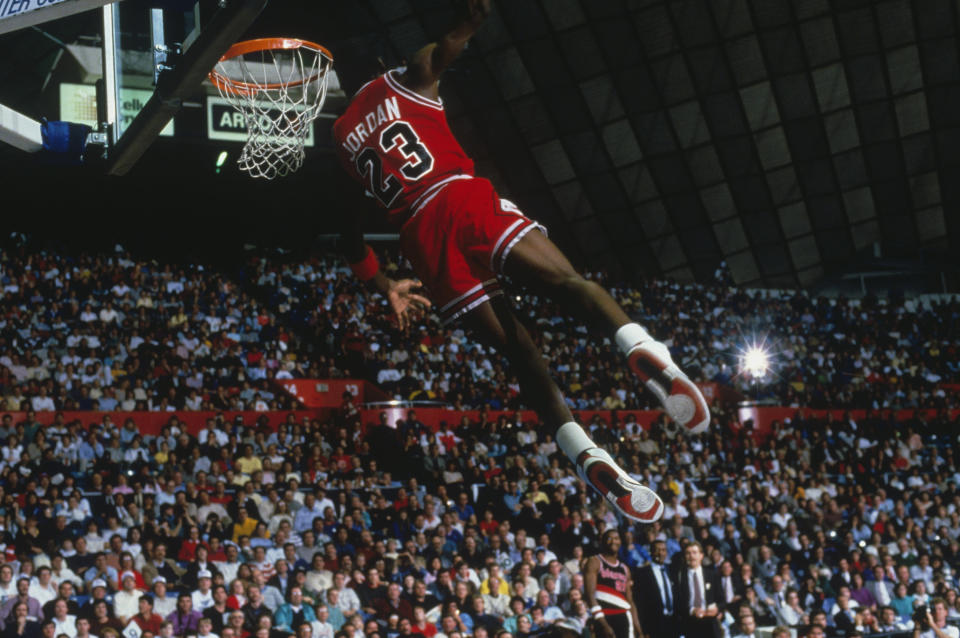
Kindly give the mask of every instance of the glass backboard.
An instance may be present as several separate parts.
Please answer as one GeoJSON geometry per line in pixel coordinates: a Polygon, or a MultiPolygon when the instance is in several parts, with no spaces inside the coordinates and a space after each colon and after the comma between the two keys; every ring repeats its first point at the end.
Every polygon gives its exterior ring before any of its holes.
{"type": "MultiPolygon", "coordinates": [[[[112,38],[105,38],[105,84],[113,77],[112,86],[105,86],[108,98],[107,119],[113,127],[113,142],[121,139],[136,116],[154,93],[158,76],[164,67],[175,64],[175,57],[185,52],[201,33],[201,6],[198,2],[185,9],[167,9],[151,8],[139,2],[118,2],[104,8],[104,28],[112,34],[112,38]],[[109,73],[111,61],[116,73],[109,73]]],[[[174,135],[172,120],[160,135],[174,135]]]]}

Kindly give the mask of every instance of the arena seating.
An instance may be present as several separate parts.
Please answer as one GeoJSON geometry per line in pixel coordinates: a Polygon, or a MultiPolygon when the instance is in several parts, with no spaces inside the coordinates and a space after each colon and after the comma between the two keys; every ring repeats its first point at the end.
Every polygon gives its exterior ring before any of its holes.
{"type": "MultiPolygon", "coordinates": [[[[782,625],[803,636],[822,623],[830,636],[911,632],[914,608],[943,600],[950,618],[959,618],[960,521],[957,458],[957,303],[936,301],[823,300],[721,287],[690,288],[657,281],[614,290],[701,379],[757,391],[735,374],[735,352],[746,325],[766,332],[777,346],[776,376],[762,391],[786,409],[760,421],[718,401],[709,433],[684,439],[658,413],[636,421],[627,409],[652,407],[603,342],[544,300],[520,294],[517,302],[590,430],[639,479],[657,489],[668,506],[663,520],[651,526],[625,525],[585,487],[547,432],[528,414],[503,362],[459,328],[444,329],[432,321],[398,335],[381,301],[352,281],[332,257],[288,264],[257,257],[236,273],[140,262],[126,254],[71,256],[38,253],[1,256],[0,376],[7,411],[0,411],[0,535],[6,562],[0,569],[0,619],[4,636],[66,636],[156,635],[276,638],[293,634],[298,620],[311,623],[313,636],[443,634],[456,628],[479,638],[530,625],[535,630],[560,621],[581,631],[587,619],[579,557],[594,550],[599,534],[613,525],[626,532],[620,558],[634,569],[647,562],[652,541],[665,540],[673,568],[679,569],[683,545],[700,541],[710,564],[733,572],[724,612],[724,630],[733,637],[748,613],[763,627],[782,625]],[[281,384],[288,379],[343,379],[355,374],[401,398],[440,400],[449,419],[418,417],[418,411],[365,409],[349,391],[334,408],[303,410],[281,384]],[[17,624],[18,598],[26,603],[27,626],[17,624]]],[[[400,273],[402,262],[384,257],[400,273]]]]}

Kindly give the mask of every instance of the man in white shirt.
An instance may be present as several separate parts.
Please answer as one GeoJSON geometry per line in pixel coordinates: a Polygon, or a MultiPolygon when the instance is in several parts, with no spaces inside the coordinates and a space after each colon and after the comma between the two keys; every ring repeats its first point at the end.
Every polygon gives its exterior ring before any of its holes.
{"type": "Polygon", "coordinates": [[[200,431],[197,436],[198,443],[201,445],[207,445],[216,448],[220,448],[224,446],[228,443],[229,439],[228,435],[223,431],[216,427],[216,421],[213,419],[208,419],[207,423],[207,427],[200,431]]]}
{"type": "Polygon", "coordinates": [[[16,582],[13,577],[13,569],[9,564],[4,564],[0,569],[0,604],[4,603],[11,597],[17,594],[16,582]]]}
{"type": "Polygon", "coordinates": [[[316,620],[310,623],[313,630],[312,634],[314,638],[334,638],[335,631],[329,620],[329,608],[324,604],[320,604],[316,609],[316,620]]]}
{"type": "Polygon", "coordinates": [[[114,616],[118,619],[125,625],[134,616],[139,612],[139,600],[141,592],[136,589],[135,575],[131,572],[124,572],[122,575],[122,589],[114,595],[114,616]]]}
{"type": "Polygon", "coordinates": [[[214,604],[213,593],[211,589],[212,579],[212,573],[208,570],[200,570],[197,575],[198,581],[198,589],[193,591],[191,594],[193,609],[201,613],[214,604]]]}
{"type": "Polygon", "coordinates": [[[223,575],[225,583],[230,583],[236,578],[240,563],[238,559],[239,555],[239,550],[236,544],[230,541],[226,541],[224,549],[227,560],[224,562],[214,561],[214,563],[221,574],[223,575]]]}
{"type": "Polygon", "coordinates": [[[208,518],[211,513],[216,514],[219,519],[223,520],[229,518],[226,509],[222,504],[211,502],[209,493],[205,491],[201,491],[198,495],[197,521],[201,524],[207,522],[208,518]]]}
{"type": "Polygon", "coordinates": [[[36,599],[39,603],[41,607],[57,597],[57,591],[55,586],[51,581],[52,574],[50,567],[44,566],[37,569],[37,577],[32,580],[29,589],[29,596],[36,599]]]}
{"type": "Polygon", "coordinates": [[[55,635],[65,634],[70,638],[75,638],[77,634],[76,621],[76,616],[68,614],[68,610],[67,601],[61,599],[56,601],[54,609],[54,616],[52,619],[55,625],[55,635]]]}
{"type": "Polygon", "coordinates": [[[334,583],[333,588],[339,592],[338,605],[346,618],[358,612],[361,606],[359,598],[353,589],[346,586],[346,580],[345,575],[341,572],[337,572],[334,576],[334,583]]]}
{"type": "Polygon", "coordinates": [[[153,599],[154,603],[153,612],[165,618],[176,609],[176,596],[167,596],[167,582],[164,576],[155,576],[153,583],[153,599]]]}
{"type": "MultiPolygon", "coordinates": [[[[63,558],[59,553],[55,553],[51,560],[51,582],[58,587],[62,582],[67,581],[72,583],[76,587],[82,587],[83,581],[80,577],[67,566],[63,558]]],[[[0,568],[0,597],[3,593],[3,570],[0,568]]]]}
{"type": "Polygon", "coordinates": [[[928,591],[934,591],[934,583],[933,581],[934,571],[930,563],[930,558],[928,554],[923,553],[918,556],[918,563],[910,567],[910,573],[911,579],[915,581],[922,580],[926,585],[928,591]]]}
{"type": "Polygon", "coordinates": [[[946,602],[941,598],[933,598],[927,612],[925,627],[918,626],[914,627],[913,638],[960,638],[960,629],[952,625],[947,625],[946,621],[948,612],[946,602]]]}
{"type": "Polygon", "coordinates": [[[873,568],[874,580],[867,583],[867,588],[874,597],[879,607],[884,607],[890,605],[893,595],[893,583],[888,580],[883,566],[878,565],[873,568]]]}
{"type": "Polygon", "coordinates": [[[31,400],[31,404],[34,411],[52,411],[56,409],[55,403],[51,397],[47,396],[45,387],[41,386],[37,396],[34,396],[31,400]]]}
{"type": "Polygon", "coordinates": [[[804,625],[808,624],[808,620],[807,615],[800,604],[798,591],[791,589],[787,591],[784,604],[780,606],[775,610],[780,624],[792,627],[800,625],[804,625]]]}

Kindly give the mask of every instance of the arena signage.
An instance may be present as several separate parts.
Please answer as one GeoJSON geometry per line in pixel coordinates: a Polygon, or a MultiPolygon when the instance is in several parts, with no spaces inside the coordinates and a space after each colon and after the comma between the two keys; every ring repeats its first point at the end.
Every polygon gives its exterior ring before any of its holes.
{"type": "Polygon", "coordinates": [[[89,10],[109,3],[116,0],[0,0],[0,34],[12,31],[89,10]]]}
{"type": "Polygon", "coordinates": [[[375,387],[361,380],[349,379],[326,379],[322,380],[308,379],[289,379],[287,380],[278,380],[277,384],[283,388],[287,393],[296,398],[301,406],[307,408],[335,408],[340,406],[343,400],[343,393],[348,392],[361,401],[375,401],[389,399],[390,397],[375,387]]]}
{"type": "MultiPolygon", "coordinates": [[[[208,138],[212,140],[218,140],[246,142],[248,137],[246,123],[242,114],[235,109],[227,99],[209,95],[207,99],[207,130],[208,138]]],[[[310,125],[304,146],[313,147],[315,143],[314,126],[310,125]]],[[[282,113],[278,110],[270,112],[270,117],[279,117],[282,113]]]]}
{"type": "MultiPolygon", "coordinates": [[[[96,90],[93,85],[66,83],[60,83],[60,120],[88,125],[94,128],[98,128],[96,98],[96,90]]],[[[130,124],[153,94],[151,90],[120,88],[119,115],[125,129],[130,124]]],[[[174,123],[171,119],[159,135],[171,138],[174,134],[174,123]]]]}
{"type": "Polygon", "coordinates": [[[6,19],[18,15],[24,14],[44,7],[62,2],[64,0],[0,0],[0,19],[6,19]]]}

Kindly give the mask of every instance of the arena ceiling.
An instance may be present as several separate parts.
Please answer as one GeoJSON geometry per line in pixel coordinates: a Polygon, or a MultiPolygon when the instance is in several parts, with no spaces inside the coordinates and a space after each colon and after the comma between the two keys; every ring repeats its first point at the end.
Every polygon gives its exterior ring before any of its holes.
{"type": "MultiPolygon", "coordinates": [[[[531,214],[544,220],[567,247],[575,246],[584,262],[629,272],[660,273],[683,280],[709,280],[721,259],[726,261],[736,282],[775,286],[809,286],[827,274],[847,267],[878,243],[886,256],[942,255],[960,246],[960,171],[960,52],[958,48],[958,2],[950,0],[600,0],[500,0],[474,46],[443,87],[453,126],[485,170],[531,214]]],[[[372,0],[371,7],[398,51],[412,51],[439,29],[442,1],[372,0]]]]}
{"type": "MultiPolygon", "coordinates": [[[[448,73],[441,90],[452,127],[483,173],[530,215],[546,223],[552,235],[581,266],[628,275],[664,275],[685,281],[710,279],[723,260],[737,283],[782,287],[808,287],[875,254],[956,262],[960,238],[960,2],[951,0],[494,0],[494,12],[467,52],[448,73]]],[[[451,0],[277,0],[269,6],[253,35],[293,35],[332,43],[346,35],[379,32],[398,61],[443,32],[453,13],[451,0]]],[[[303,189],[318,193],[310,177],[298,177],[279,187],[257,185],[244,197],[303,189]]],[[[1,80],[38,83],[46,71],[38,52],[31,76],[0,71],[1,80]]],[[[16,40],[0,39],[2,53],[16,53],[16,40]]]]}

